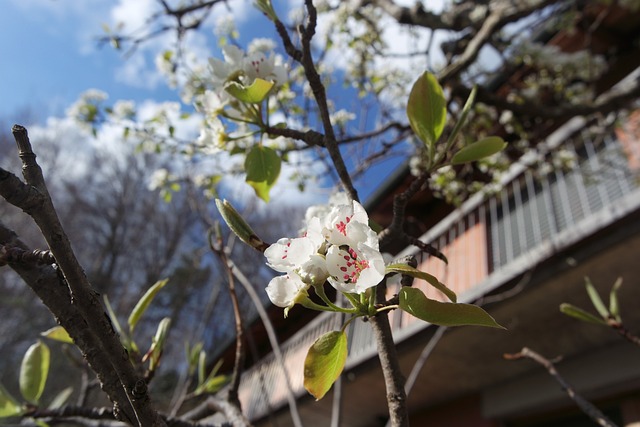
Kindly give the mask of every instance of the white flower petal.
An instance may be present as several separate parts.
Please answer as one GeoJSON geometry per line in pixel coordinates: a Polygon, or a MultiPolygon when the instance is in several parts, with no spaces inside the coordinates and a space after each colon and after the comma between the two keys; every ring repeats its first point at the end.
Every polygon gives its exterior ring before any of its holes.
{"type": "Polygon", "coordinates": [[[337,289],[344,292],[357,293],[362,293],[367,289],[376,285],[384,278],[385,266],[383,258],[380,252],[361,243],[357,248],[343,246],[339,247],[334,245],[329,248],[326,257],[327,269],[330,275],[328,281],[337,289]]]}
{"type": "Polygon", "coordinates": [[[266,289],[267,294],[272,303],[277,306],[284,308],[292,306],[294,304],[297,297],[301,292],[305,292],[308,287],[300,278],[297,274],[291,272],[286,275],[274,277],[269,283],[266,289]]]}
{"type": "Polygon", "coordinates": [[[268,265],[274,270],[282,272],[287,272],[298,268],[310,258],[317,250],[312,240],[308,238],[303,237],[294,239],[284,238],[280,239],[275,243],[271,245],[265,250],[264,254],[268,261],[268,265]]]}
{"type": "Polygon", "coordinates": [[[317,254],[311,256],[308,261],[303,264],[298,271],[298,273],[304,282],[315,285],[322,285],[327,279],[329,275],[325,258],[317,254]]]}

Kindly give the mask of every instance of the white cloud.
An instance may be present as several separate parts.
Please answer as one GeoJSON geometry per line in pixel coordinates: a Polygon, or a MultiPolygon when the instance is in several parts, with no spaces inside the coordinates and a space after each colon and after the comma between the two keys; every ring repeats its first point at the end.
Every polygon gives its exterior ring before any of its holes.
{"type": "Polygon", "coordinates": [[[150,66],[145,55],[140,54],[129,57],[115,72],[115,79],[120,82],[135,87],[147,89],[154,89],[163,81],[163,77],[155,68],[152,61],[150,66]]]}
{"type": "Polygon", "coordinates": [[[117,5],[112,8],[110,12],[111,20],[115,27],[121,27],[122,31],[126,33],[131,32],[138,32],[144,28],[148,18],[155,12],[159,10],[160,6],[159,2],[155,0],[120,0],[117,5]]]}

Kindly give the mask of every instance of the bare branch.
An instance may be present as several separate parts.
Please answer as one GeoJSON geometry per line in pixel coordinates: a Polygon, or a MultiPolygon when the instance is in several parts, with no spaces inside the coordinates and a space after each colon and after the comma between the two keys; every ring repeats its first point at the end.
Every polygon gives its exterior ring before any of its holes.
{"type": "Polygon", "coordinates": [[[527,358],[532,360],[544,367],[552,377],[556,380],[571,399],[578,405],[581,410],[600,426],[605,427],[618,427],[596,407],[581,396],[575,390],[557,371],[553,363],[549,360],[529,348],[525,347],[518,353],[504,355],[505,359],[510,360],[519,360],[523,358],[527,358]]]}
{"type": "Polygon", "coordinates": [[[244,330],[242,317],[238,298],[235,287],[235,278],[231,269],[228,258],[222,243],[221,237],[215,237],[211,231],[209,234],[209,243],[211,251],[218,257],[227,274],[228,289],[232,304],[235,321],[236,343],[236,350],[234,366],[228,391],[227,392],[227,398],[231,404],[236,406],[241,413],[241,404],[238,398],[238,392],[241,376],[241,370],[244,364],[245,359],[244,338],[244,330]]]}
{"type": "MultiPolygon", "coordinates": [[[[128,404],[128,399],[122,386],[113,372],[112,366],[106,354],[102,351],[95,335],[85,327],[76,304],[71,304],[71,296],[67,285],[62,277],[53,267],[19,263],[9,263],[8,265],[17,273],[42,301],[54,315],[57,321],[69,333],[87,361],[98,377],[104,390],[116,405],[120,402],[125,402],[125,406],[120,408],[128,418],[134,417],[128,404]]],[[[19,240],[15,233],[0,223],[0,244],[29,250],[27,246],[19,240]]]]}
{"type": "Polygon", "coordinates": [[[307,26],[300,26],[299,31],[301,35],[302,50],[294,46],[284,25],[280,20],[275,21],[276,28],[283,41],[286,51],[291,57],[302,65],[307,79],[317,104],[325,135],[324,146],[329,154],[343,186],[351,199],[359,201],[358,195],[338,147],[330,117],[325,88],[317,71],[313,60],[311,42],[315,32],[317,21],[317,12],[311,0],[306,0],[305,4],[308,12],[307,26]]]}
{"type": "Polygon", "coordinates": [[[63,275],[70,292],[70,298],[62,305],[48,306],[58,318],[64,307],[74,305],[74,317],[82,319],[85,323],[94,346],[84,349],[87,353],[88,361],[96,352],[104,355],[112,368],[104,371],[102,380],[108,382],[119,382],[126,395],[126,400],[112,389],[110,396],[125,414],[129,421],[142,425],[163,425],[164,423],[151,406],[145,382],[137,375],[119,338],[86,276],[75,256],[68,238],[59,220],[46,186],[42,171],[37,162],[25,128],[15,124],[12,131],[18,147],[18,152],[23,164],[23,174],[27,185],[17,185],[15,178],[6,173],[2,174],[4,184],[14,183],[14,187],[0,186],[0,194],[10,196],[7,200],[22,209],[32,217],[40,229],[63,275]],[[96,309],[102,310],[103,315],[96,316],[96,309]]]}
{"type": "Polygon", "coordinates": [[[507,24],[522,18],[557,1],[558,0],[539,0],[534,2],[518,1],[508,1],[496,2],[489,16],[485,18],[480,29],[469,42],[461,56],[454,62],[439,73],[438,78],[442,84],[456,77],[462,72],[467,69],[472,62],[476,59],[481,49],[496,33],[499,30],[507,24]]]}
{"type": "Polygon", "coordinates": [[[394,239],[407,239],[403,229],[405,218],[405,213],[406,207],[410,199],[419,191],[420,191],[427,181],[430,175],[427,173],[423,173],[413,181],[407,189],[402,193],[398,194],[394,197],[393,210],[393,218],[391,224],[379,234],[380,246],[383,247],[394,241],[394,239]]]}

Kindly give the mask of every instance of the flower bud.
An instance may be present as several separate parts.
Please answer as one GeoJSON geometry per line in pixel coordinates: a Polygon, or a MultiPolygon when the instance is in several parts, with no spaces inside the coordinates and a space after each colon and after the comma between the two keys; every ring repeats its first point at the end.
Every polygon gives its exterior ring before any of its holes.
{"type": "Polygon", "coordinates": [[[233,233],[241,239],[245,243],[259,251],[263,252],[270,246],[267,244],[258,237],[249,225],[227,200],[216,199],[215,202],[218,209],[221,215],[233,233]]]}

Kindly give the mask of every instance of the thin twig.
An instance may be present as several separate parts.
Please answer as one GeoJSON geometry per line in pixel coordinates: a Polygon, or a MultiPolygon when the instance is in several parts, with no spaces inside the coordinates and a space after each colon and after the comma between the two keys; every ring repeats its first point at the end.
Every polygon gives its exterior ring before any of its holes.
{"type": "Polygon", "coordinates": [[[383,248],[397,239],[406,237],[404,230],[405,213],[408,202],[417,192],[421,190],[431,174],[423,173],[415,179],[405,191],[399,194],[395,195],[393,205],[393,218],[391,224],[384,230],[379,233],[380,246],[383,248]]]}
{"type": "Polygon", "coordinates": [[[229,261],[220,238],[215,241],[211,232],[209,238],[210,250],[217,255],[227,273],[228,288],[234,314],[235,321],[236,343],[236,350],[234,366],[228,391],[227,392],[227,397],[231,403],[237,406],[241,412],[241,404],[238,397],[238,392],[241,376],[241,371],[245,360],[244,337],[244,330],[242,317],[238,299],[235,287],[235,280],[232,269],[229,265],[229,261]]]}
{"type": "Polygon", "coordinates": [[[591,418],[595,422],[600,426],[605,427],[619,427],[607,417],[596,407],[581,396],[575,390],[557,371],[553,363],[549,360],[529,348],[525,347],[518,353],[504,355],[505,359],[510,360],[519,360],[523,358],[531,359],[547,369],[548,373],[556,380],[571,399],[577,404],[581,411],[591,418]]]}
{"type": "Polygon", "coordinates": [[[626,328],[622,322],[619,322],[614,319],[608,319],[607,324],[614,330],[619,333],[622,337],[636,346],[640,346],[640,337],[634,334],[626,328]]]}
{"type": "Polygon", "coordinates": [[[294,395],[284,357],[281,350],[274,327],[258,295],[250,282],[238,267],[230,260],[228,260],[229,267],[235,276],[248,294],[257,310],[258,314],[262,321],[276,360],[282,371],[285,379],[287,400],[293,423],[295,427],[302,427],[302,423],[298,409],[295,395],[294,395]]]}

